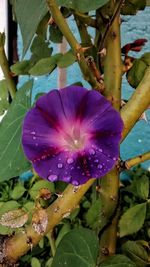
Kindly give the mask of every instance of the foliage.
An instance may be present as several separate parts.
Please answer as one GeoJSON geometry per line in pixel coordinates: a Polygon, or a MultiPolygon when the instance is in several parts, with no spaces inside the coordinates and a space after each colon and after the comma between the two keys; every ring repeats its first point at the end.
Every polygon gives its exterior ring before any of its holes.
{"type": "MultiPolygon", "coordinates": [[[[29,161],[25,158],[21,145],[22,123],[27,112],[39,97],[44,94],[44,90],[33,99],[34,87],[32,76],[46,75],[51,79],[51,73],[58,68],[67,68],[75,63],[79,65],[83,78],[90,86],[103,94],[118,111],[121,105],[120,92],[122,74],[125,74],[128,83],[134,88],[133,97],[124,102],[121,112],[124,123],[124,130],[130,131],[145,110],[148,106],[149,95],[142,92],[149,89],[149,83],[146,79],[150,66],[150,51],[142,55],[142,49],[147,40],[142,38],[125,45],[121,50],[120,43],[120,13],[124,15],[135,15],[140,10],[144,10],[147,0],[122,0],[118,1],[110,0],[85,0],[81,1],[71,0],[10,0],[12,7],[13,16],[20,28],[23,41],[22,57],[13,65],[9,66],[4,50],[4,34],[0,34],[0,62],[4,75],[4,80],[0,81],[0,115],[7,113],[0,124],[0,235],[6,242],[6,253],[9,260],[10,247],[14,253],[18,250],[22,256],[24,252],[29,251],[18,260],[19,267],[64,267],[76,266],[87,267],[145,267],[150,265],[150,249],[149,245],[150,231],[150,173],[139,166],[132,170],[128,170],[128,165],[120,160],[116,164],[115,168],[100,180],[94,181],[91,187],[66,186],[67,184],[59,181],[52,183],[42,179],[36,174],[29,161]],[[18,90],[14,87],[13,78],[21,75],[27,76],[28,81],[18,90]],[[56,51],[56,45],[63,42],[65,36],[69,46],[64,53],[56,51]],[[76,38],[69,28],[70,18],[76,26],[81,38],[76,38]],[[128,179],[119,183],[119,173],[125,170],[128,175],[128,179]],[[22,245],[15,250],[13,246],[24,243],[25,251],[22,253],[22,245]],[[68,210],[66,205],[72,202],[72,208],[68,210]],[[8,242],[13,240],[17,238],[9,248],[8,242]],[[61,211],[66,206],[66,212],[60,215],[61,211]],[[127,53],[134,50],[134,57],[127,53]],[[27,175],[26,171],[29,171],[30,179],[26,179],[27,175]],[[15,98],[10,92],[15,89],[15,98]],[[56,224],[53,223],[53,216],[56,217],[56,224]],[[140,57],[135,54],[141,51],[140,57]],[[35,233],[39,244],[34,238],[35,233]],[[23,243],[26,235],[27,242],[23,243]],[[91,28],[95,28],[91,35],[91,28]],[[52,223],[53,228],[48,227],[52,223]],[[64,194],[69,197],[64,198],[64,194]],[[108,251],[111,246],[112,251],[108,251]],[[31,236],[27,236],[29,232],[31,236]]],[[[0,237],[0,265],[3,259],[2,246],[0,237]]],[[[77,81],[73,78],[73,83],[82,86],[82,81],[77,81]]],[[[145,155],[140,155],[137,161],[142,162],[145,155]]],[[[122,140],[125,135],[123,130],[122,140]]]]}

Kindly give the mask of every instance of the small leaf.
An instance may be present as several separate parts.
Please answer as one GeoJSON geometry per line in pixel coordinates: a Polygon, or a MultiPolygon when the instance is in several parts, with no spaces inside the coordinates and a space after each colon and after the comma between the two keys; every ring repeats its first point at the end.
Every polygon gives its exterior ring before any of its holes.
{"type": "Polygon", "coordinates": [[[16,185],[12,191],[11,194],[12,199],[18,200],[17,199],[21,198],[26,190],[24,186],[20,183],[16,185]]]}
{"type": "Polygon", "coordinates": [[[90,230],[83,228],[78,228],[80,229],[75,229],[66,234],[60,242],[58,246],[52,263],[52,267],[78,267],[76,266],[85,267],[96,267],[96,262],[98,251],[98,240],[95,234],[90,230]]]}
{"type": "Polygon", "coordinates": [[[122,249],[125,254],[132,260],[135,262],[136,266],[143,267],[143,266],[147,266],[149,257],[148,258],[148,254],[146,250],[142,245],[138,244],[138,242],[132,241],[128,241],[126,242],[122,245],[122,249]]]}
{"type": "Polygon", "coordinates": [[[47,74],[52,72],[55,68],[59,59],[59,58],[63,55],[59,53],[47,58],[40,59],[29,71],[30,74],[34,76],[38,76],[47,74]]]}
{"type": "Polygon", "coordinates": [[[60,242],[66,233],[67,234],[70,230],[71,232],[71,225],[69,223],[65,223],[62,227],[60,231],[59,232],[58,236],[55,243],[56,247],[57,247],[60,242]]]}
{"type": "Polygon", "coordinates": [[[5,110],[7,110],[9,106],[8,99],[8,94],[7,85],[5,80],[1,80],[0,83],[0,115],[1,115],[3,114],[5,110]]]}
{"type": "Polygon", "coordinates": [[[126,0],[124,4],[123,6],[122,4],[121,14],[126,15],[135,15],[138,11],[139,10],[143,10],[145,8],[146,4],[146,0],[126,0]]]}
{"type": "Polygon", "coordinates": [[[102,210],[102,203],[101,199],[97,199],[92,205],[87,212],[86,217],[86,221],[88,225],[94,229],[98,227],[100,219],[100,215],[102,210]]]}
{"type": "Polygon", "coordinates": [[[140,230],[145,220],[146,214],[146,203],[142,203],[134,206],[128,209],[122,216],[119,223],[120,234],[120,238],[121,237],[135,233],[140,230]]]}
{"type": "Polygon", "coordinates": [[[50,27],[50,31],[49,29],[50,33],[50,37],[49,37],[52,42],[55,43],[62,43],[62,40],[63,36],[57,25],[53,24],[55,25],[51,25],[50,27]]]}
{"type": "Polygon", "coordinates": [[[124,190],[125,191],[131,192],[133,195],[141,199],[147,200],[147,199],[149,195],[149,177],[143,174],[144,175],[142,175],[138,177],[134,177],[134,179],[131,184],[132,185],[127,186],[124,190]]]}
{"type": "Polygon", "coordinates": [[[32,256],[31,263],[31,267],[41,267],[41,263],[40,262],[37,258],[33,257],[32,256]]]}
{"type": "Polygon", "coordinates": [[[12,228],[19,228],[21,227],[27,222],[28,218],[28,214],[24,211],[22,209],[18,209],[16,210],[12,210],[2,215],[0,219],[0,224],[4,226],[6,226],[12,228]]]}
{"type": "Polygon", "coordinates": [[[40,60],[41,59],[46,58],[51,56],[53,49],[49,47],[49,42],[46,42],[45,39],[40,36],[35,36],[34,40],[33,41],[30,49],[32,53],[31,60],[32,62],[36,62],[40,60]]]}
{"type": "Polygon", "coordinates": [[[84,0],[80,1],[74,0],[57,0],[57,4],[61,6],[67,7],[68,8],[75,9],[77,11],[83,12],[83,13],[93,10],[97,9],[105,5],[109,0],[92,0],[94,1],[88,0],[84,0]]]}
{"type": "Polygon", "coordinates": [[[103,262],[101,263],[99,267],[136,267],[136,266],[130,259],[123,255],[119,255],[120,254],[112,256],[111,256],[103,262]]]}
{"type": "Polygon", "coordinates": [[[127,72],[127,79],[130,85],[134,88],[136,88],[139,84],[144,76],[145,72],[147,68],[147,64],[146,66],[145,62],[140,59],[136,59],[133,64],[132,68],[127,72]]]}
{"type": "Polygon", "coordinates": [[[76,61],[76,57],[70,49],[69,51],[62,56],[58,61],[57,66],[61,68],[65,68],[71,65],[76,61]]]}
{"type": "Polygon", "coordinates": [[[47,213],[45,209],[39,208],[41,209],[35,210],[37,211],[33,214],[32,221],[32,225],[34,229],[34,231],[38,233],[39,234],[44,234],[46,230],[48,222],[48,218],[47,213]]]}
{"type": "Polygon", "coordinates": [[[0,209],[0,217],[5,213],[12,210],[16,209],[20,207],[20,204],[16,201],[11,200],[11,201],[4,202],[0,209]]]}
{"type": "Polygon", "coordinates": [[[34,81],[30,80],[21,87],[18,91],[7,113],[3,119],[0,125],[0,179],[1,181],[9,179],[18,175],[30,169],[30,164],[25,157],[22,149],[21,142],[22,122],[26,113],[31,106],[31,89],[34,81]]]}
{"type": "Polygon", "coordinates": [[[32,67],[32,64],[30,60],[25,60],[17,62],[11,66],[11,70],[14,74],[19,75],[24,75],[28,74],[29,69],[32,67]]]}
{"type": "Polygon", "coordinates": [[[28,49],[32,39],[35,33],[40,22],[44,17],[47,13],[48,9],[46,2],[41,0],[25,0],[27,1],[21,0],[15,0],[14,2],[13,0],[13,5],[17,20],[17,21],[19,24],[23,40],[23,56],[24,56],[28,49]]]}
{"type": "Polygon", "coordinates": [[[39,180],[41,181],[37,181],[30,190],[29,193],[32,199],[36,199],[39,195],[40,197],[40,190],[44,188],[48,189],[50,192],[55,192],[55,190],[54,183],[49,182],[45,180],[39,180]]]}

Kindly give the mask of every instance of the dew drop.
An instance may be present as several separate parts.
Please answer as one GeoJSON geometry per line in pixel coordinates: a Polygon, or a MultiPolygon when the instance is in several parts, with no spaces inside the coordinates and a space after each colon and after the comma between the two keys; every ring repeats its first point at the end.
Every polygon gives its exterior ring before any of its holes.
{"type": "Polygon", "coordinates": [[[54,174],[48,176],[48,180],[52,182],[56,181],[58,178],[58,176],[56,175],[52,175],[54,174]]]}
{"type": "Polygon", "coordinates": [[[90,156],[91,155],[95,155],[95,153],[96,153],[94,149],[90,148],[92,149],[89,149],[90,156]]]}
{"type": "Polygon", "coordinates": [[[33,140],[37,139],[35,138],[37,137],[33,136],[33,140]]]}
{"type": "Polygon", "coordinates": [[[74,186],[78,186],[79,184],[79,182],[75,180],[73,180],[72,183],[74,186]]]}
{"type": "Polygon", "coordinates": [[[67,161],[68,164],[72,164],[74,162],[73,158],[68,158],[67,161]]]}
{"type": "Polygon", "coordinates": [[[100,161],[97,159],[95,159],[94,162],[97,163],[100,161]]]}
{"type": "Polygon", "coordinates": [[[36,143],[35,146],[38,146],[38,143],[36,143]]]}
{"type": "Polygon", "coordinates": [[[77,169],[81,169],[81,167],[79,166],[77,166],[77,169]]]}
{"type": "Polygon", "coordinates": [[[102,169],[104,167],[100,164],[98,164],[97,168],[100,169],[102,169]]]}
{"type": "Polygon", "coordinates": [[[113,157],[113,160],[116,161],[116,157],[113,157]]]}
{"type": "Polygon", "coordinates": [[[64,180],[66,182],[70,182],[71,178],[71,176],[67,176],[69,177],[65,177],[64,180]]]}
{"type": "Polygon", "coordinates": [[[58,163],[57,167],[60,169],[63,168],[63,164],[62,163],[58,163]]]}
{"type": "Polygon", "coordinates": [[[31,134],[35,135],[35,131],[31,131],[31,134]]]}
{"type": "Polygon", "coordinates": [[[102,149],[98,149],[100,150],[98,151],[102,153],[104,151],[102,149]]]}

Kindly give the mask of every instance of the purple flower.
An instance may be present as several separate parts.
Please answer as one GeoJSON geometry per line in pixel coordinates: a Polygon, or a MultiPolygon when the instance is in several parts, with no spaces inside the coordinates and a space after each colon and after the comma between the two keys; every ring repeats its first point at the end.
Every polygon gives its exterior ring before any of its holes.
{"type": "Polygon", "coordinates": [[[91,178],[99,178],[105,175],[114,165],[118,157],[119,151],[119,145],[123,124],[119,114],[101,94],[94,90],[88,90],[82,87],[74,86],[70,86],[59,90],[53,90],[38,99],[34,108],[31,109],[27,114],[24,121],[23,128],[22,142],[24,151],[27,157],[32,163],[35,170],[41,177],[53,182],[59,180],[76,185],[82,184],[91,178]]]}

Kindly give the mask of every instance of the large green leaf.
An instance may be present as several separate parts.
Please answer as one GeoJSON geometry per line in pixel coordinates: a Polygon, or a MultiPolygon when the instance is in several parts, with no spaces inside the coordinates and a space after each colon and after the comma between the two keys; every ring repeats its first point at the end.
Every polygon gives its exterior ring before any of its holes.
{"type": "Polygon", "coordinates": [[[120,254],[116,255],[110,257],[102,263],[101,263],[99,267],[136,267],[136,266],[130,259],[123,255],[118,255],[120,254]]]}
{"type": "Polygon", "coordinates": [[[31,89],[33,84],[33,80],[30,80],[18,91],[15,98],[10,106],[10,107],[5,117],[4,117],[0,126],[0,179],[1,181],[9,179],[13,177],[17,176],[30,168],[30,164],[25,157],[22,149],[21,142],[21,128],[23,119],[27,111],[31,106],[31,89]]]}
{"type": "Polygon", "coordinates": [[[52,265],[52,267],[78,267],[76,266],[85,267],[96,267],[96,261],[98,250],[98,242],[97,238],[94,233],[90,230],[83,228],[79,228],[81,229],[75,229],[66,234],[62,240],[60,242],[56,251],[52,265]]]}
{"type": "Polygon", "coordinates": [[[141,203],[143,204],[138,204],[128,209],[122,216],[119,223],[120,232],[120,236],[122,237],[127,235],[135,233],[140,230],[145,220],[146,214],[146,203],[141,203]]]}
{"type": "Polygon", "coordinates": [[[21,0],[13,0],[13,5],[16,17],[19,24],[23,40],[23,56],[24,56],[28,48],[40,22],[46,14],[48,10],[47,6],[46,1],[40,0],[25,0],[27,1],[21,0]]]}
{"type": "Polygon", "coordinates": [[[57,4],[61,6],[68,7],[66,8],[71,8],[84,13],[89,11],[97,9],[103,6],[108,2],[110,1],[108,0],[92,0],[94,1],[88,0],[84,0],[80,1],[74,0],[57,0],[57,4]]]}

